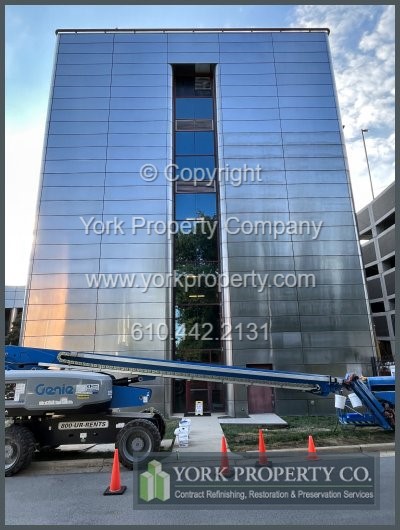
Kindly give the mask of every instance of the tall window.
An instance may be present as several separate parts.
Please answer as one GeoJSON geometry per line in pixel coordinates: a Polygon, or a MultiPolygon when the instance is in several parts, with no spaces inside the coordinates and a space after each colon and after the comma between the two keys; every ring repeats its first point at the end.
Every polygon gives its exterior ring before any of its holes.
{"type": "MultiPolygon", "coordinates": [[[[183,228],[174,238],[174,266],[178,275],[187,280],[176,286],[174,294],[175,316],[174,359],[208,363],[223,363],[223,355],[221,343],[220,310],[220,295],[217,281],[214,286],[212,278],[216,279],[219,272],[218,216],[218,206],[216,180],[216,162],[213,69],[211,65],[175,65],[174,70],[174,147],[174,162],[176,166],[175,199],[175,219],[183,228]]],[[[202,382],[187,382],[174,380],[174,412],[193,412],[196,400],[202,400],[206,411],[224,411],[224,393],[222,384],[202,382]]]]}

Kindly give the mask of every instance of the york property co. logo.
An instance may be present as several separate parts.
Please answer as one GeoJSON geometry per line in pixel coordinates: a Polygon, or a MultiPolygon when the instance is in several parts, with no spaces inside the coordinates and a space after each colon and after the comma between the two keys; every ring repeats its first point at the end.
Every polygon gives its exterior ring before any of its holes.
{"type": "Polygon", "coordinates": [[[148,463],[148,470],[140,474],[139,483],[139,498],[148,502],[157,499],[163,501],[170,499],[170,475],[162,470],[162,464],[156,460],[153,460],[148,463]]]}

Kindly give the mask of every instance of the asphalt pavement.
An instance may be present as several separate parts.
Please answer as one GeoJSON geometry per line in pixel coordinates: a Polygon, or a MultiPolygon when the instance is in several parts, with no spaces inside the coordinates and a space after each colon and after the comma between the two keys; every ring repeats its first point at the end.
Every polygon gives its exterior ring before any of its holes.
{"type": "Polygon", "coordinates": [[[213,526],[220,525],[302,525],[345,525],[349,528],[354,525],[394,525],[394,452],[381,453],[380,462],[380,502],[379,509],[360,508],[320,509],[316,506],[312,509],[305,509],[297,507],[281,509],[274,508],[258,509],[253,506],[245,509],[215,509],[210,516],[210,508],[193,510],[181,509],[139,510],[134,507],[132,493],[133,481],[132,473],[126,470],[121,471],[122,484],[128,487],[124,495],[107,497],[102,495],[109,482],[109,473],[102,472],[36,475],[32,473],[24,473],[5,479],[5,524],[10,525],[83,525],[93,526],[100,525],[160,525],[164,526],[197,525],[213,526]]]}

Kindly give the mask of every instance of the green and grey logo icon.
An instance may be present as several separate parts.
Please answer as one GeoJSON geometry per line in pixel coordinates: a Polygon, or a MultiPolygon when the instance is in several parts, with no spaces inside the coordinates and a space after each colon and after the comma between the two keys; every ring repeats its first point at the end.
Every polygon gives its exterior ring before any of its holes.
{"type": "Polygon", "coordinates": [[[163,501],[170,499],[170,475],[162,470],[162,464],[156,460],[153,460],[148,463],[148,470],[140,474],[139,481],[139,498],[147,502],[156,499],[163,501]]]}

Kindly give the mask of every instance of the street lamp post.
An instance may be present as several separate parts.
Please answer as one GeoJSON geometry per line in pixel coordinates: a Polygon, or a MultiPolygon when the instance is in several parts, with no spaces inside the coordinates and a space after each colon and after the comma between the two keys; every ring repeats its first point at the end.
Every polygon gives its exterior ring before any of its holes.
{"type": "Polygon", "coordinates": [[[366,132],[368,132],[368,129],[361,129],[362,136],[364,148],[366,159],[368,170],[370,184],[372,196],[373,200],[374,198],[374,193],[373,188],[371,175],[369,163],[366,146],[364,134],[366,132]]]}

